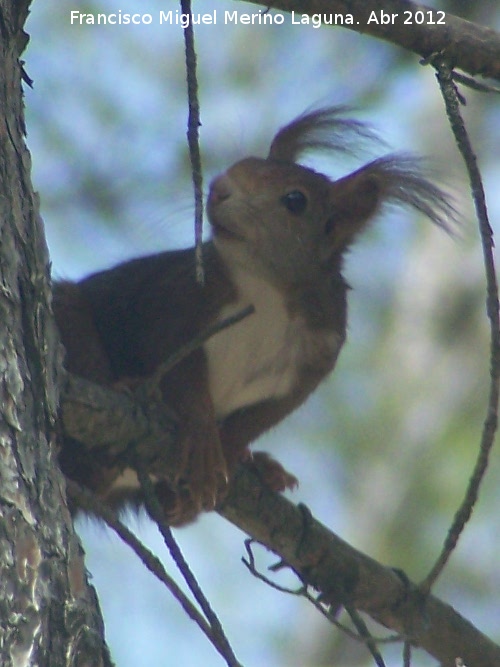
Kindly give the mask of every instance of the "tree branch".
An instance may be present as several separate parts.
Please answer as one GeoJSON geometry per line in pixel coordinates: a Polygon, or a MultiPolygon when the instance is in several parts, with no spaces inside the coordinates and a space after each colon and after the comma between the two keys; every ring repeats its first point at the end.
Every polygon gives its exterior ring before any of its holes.
{"type": "MultiPolygon", "coordinates": [[[[251,471],[242,467],[233,479],[227,498],[219,509],[219,513],[276,554],[298,574],[302,581],[319,591],[323,600],[334,606],[345,605],[367,613],[375,620],[405,637],[415,646],[420,646],[446,666],[454,666],[456,657],[475,667],[500,667],[500,649],[453,609],[433,596],[423,596],[416,587],[390,568],[384,566],[350,546],[313,518],[304,507],[296,506],[284,497],[265,488],[251,471]]],[[[96,386],[69,376],[62,402],[62,423],[66,434],[84,442],[101,441],[118,450],[125,448],[115,439],[121,432],[115,425],[122,420],[127,420],[126,430],[136,438],[143,432],[148,437],[161,431],[161,424],[154,424],[154,418],[148,417],[141,406],[135,405],[133,396],[96,386]],[[109,425],[105,422],[108,408],[111,416],[109,425]],[[80,410],[87,416],[82,420],[80,410]]],[[[164,437],[165,447],[170,445],[164,437]]]]}
{"type": "Polygon", "coordinates": [[[370,615],[374,620],[408,638],[412,645],[421,647],[447,667],[455,666],[455,658],[462,658],[465,664],[480,667],[500,666],[500,647],[492,642],[450,606],[433,596],[421,597],[418,588],[393,571],[353,548],[312,517],[304,521],[304,512],[284,497],[263,487],[256,476],[245,468],[241,468],[232,483],[228,497],[219,513],[276,554],[292,567],[304,582],[321,592],[322,598],[335,605],[346,604],[370,615]]]}
{"type": "Polygon", "coordinates": [[[460,110],[460,98],[448,64],[439,56],[433,62],[445,104],[447,115],[459,150],[464,160],[467,170],[477,217],[483,252],[487,290],[486,307],[487,315],[490,322],[490,382],[487,409],[478,455],[464,498],[456,513],[440,555],[421,586],[430,589],[443,570],[457,543],[460,536],[471,516],[479,495],[479,489],[486,472],[498,425],[498,410],[500,394],[500,326],[498,286],[495,267],[493,230],[490,225],[482,176],[460,110]]]}
{"type": "Polygon", "coordinates": [[[71,480],[67,480],[67,487],[72,497],[81,508],[101,518],[135,553],[145,566],[170,592],[179,603],[190,619],[194,621],[209,640],[225,659],[229,667],[242,667],[237,661],[225,637],[223,637],[225,643],[221,642],[222,629],[218,623],[214,624],[193,604],[173,578],[168,574],[160,560],[146,547],[139,540],[119,519],[115,511],[101,501],[88,490],[80,486],[71,480]]]}
{"type": "MultiPolygon", "coordinates": [[[[195,206],[194,217],[196,272],[197,281],[202,285],[204,284],[204,273],[202,243],[203,227],[203,177],[199,141],[199,127],[201,126],[199,101],[198,96],[197,60],[194,42],[194,32],[191,19],[184,29],[186,76],[188,99],[188,122],[187,137],[191,167],[194,192],[194,202],[195,206]]],[[[181,0],[181,10],[183,14],[192,16],[190,0],[181,0]]]]}
{"type": "Polygon", "coordinates": [[[214,646],[225,659],[229,667],[241,667],[226,636],[221,623],[201,588],[172,533],[165,514],[155,491],[154,485],[143,463],[139,459],[135,461],[135,467],[140,485],[144,496],[146,509],[157,525],[172,558],[208,622],[212,633],[211,640],[214,646]]]}
{"type": "Polygon", "coordinates": [[[287,12],[294,11],[296,16],[302,13],[312,16],[314,14],[341,14],[345,17],[349,14],[353,15],[354,25],[344,23],[344,27],[358,32],[372,35],[417,54],[425,59],[436,53],[443,55],[453,68],[458,68],[471,74],[500,80],[500,34],[490,29],[446,13],[443,24],[437,23],[440,15],[439,10],[405,0],[265,0],[248,0],[252,3],[287,12]],[[379,17],[381,11],[388,15],[396,15],[395,20],[385,24],[368,20],[373,11],[379,17]],[[423,12],[424,22],[417,25],[414,15],[417,11],[423,12]],[[411,24],[404,24],[412,16],[411,24]],[[429,18],[437,22],[431,25],[429,18]]]}

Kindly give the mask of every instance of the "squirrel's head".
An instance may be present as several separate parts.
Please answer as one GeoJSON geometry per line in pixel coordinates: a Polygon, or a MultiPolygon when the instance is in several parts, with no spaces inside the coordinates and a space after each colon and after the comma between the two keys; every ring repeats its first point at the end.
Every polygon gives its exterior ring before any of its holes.
{"type": "Polygon", "coordinates": [[[356,237],[374,217],[385,202],[412,206],[442,227],[448,228],[448,221],[453,218],[454,211],[445,194],[422,174],[418,159],[403,155],[393,154],[376,159],[352,173],[333,181],[326,176],[297,163],[304,152],[346,150],[352,137],[370,137],[370,132],[359,122],[340,118],[340,108],[327,108],[303,115],[281,129],[273,139],[268,157],[264,159],[251,157],[239,161],[212,181],[207,207],[215,245],[226,262],[246,265],[253,270],[259,270],[278,282],[291,283],[303,281],[339,268],[342,255],[356,237]]]}

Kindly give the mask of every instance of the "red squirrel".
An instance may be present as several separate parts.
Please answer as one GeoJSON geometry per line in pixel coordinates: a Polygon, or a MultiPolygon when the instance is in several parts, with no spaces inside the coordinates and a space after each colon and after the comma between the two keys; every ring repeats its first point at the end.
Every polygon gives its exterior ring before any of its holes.
{"type": "MultiPolygon", "coordinates": [[[[172,525],[181,525],[217,505],[237,464],[245,460],[255,466],[265,483],[277,490],[295,486],[296,479],[264,453],[249,454],[248,445],[298,407],[332,370],[346,336],[347,285],[342,275],[343,255],[384,203],[408,204],[445,228],[453,210],[442,191],[421,175],[417,161],[396,154],[382,157],[335,181],[298,163],[303,154],[312,150],[326,151],[344,148],[344,135],[364,133],[362,124],[342,118],[340,108],[324,108],[300,116],[275,134],[267,159],[248,157],[238,162],[211,182],[207,210],[213,238],[203,245],[205,284],[197,283],[194,248],[169,251],[129,261],[76,282],[54,283],[54,312],[66,353],[66,369],[95,382],[110,385],[148,378],[178,348],[212,324],[251,304],[255,312],[240,322],[217,333],[164,376],[160,385],[162,400],[177,414],[179,451],[174,480],[155,476],[157,492],[172,525]]],[[[105,451],[87,451],[82,444],[66,439],[60,457],[63,472],[118,507],[129,501],[141,503],[136,474],[107,460],[105,451]]]]}

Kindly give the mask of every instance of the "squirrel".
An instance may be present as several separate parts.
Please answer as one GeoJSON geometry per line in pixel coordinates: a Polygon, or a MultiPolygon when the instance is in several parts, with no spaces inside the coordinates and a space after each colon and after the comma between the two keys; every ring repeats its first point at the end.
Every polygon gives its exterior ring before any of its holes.
{"type": "MultiPolygon", "coordinates": [[[[242,462],[254,466],[265,484],[278,491],[294,487],[298,480],[264,452],[250,453],[248,445],[301,405],[333,368],[346,337],[348,286],[342,275],[344,254],[385,203],[411,206],[445,229],[454,211],[443,191],[423,176],[417,159],[393,153],[374,160],[336,181],[299,163],[305,152],[345,150],[350,136],[369,135],[363,124],[343,117],[341,107],[327,107],[301,115],[276,133],[266,158],[246,157],[212,180],[206,206],[213,238],[202,245],[205,276],[204,285],[196,280],[195,248],[164,252],[128,261],[75,282],[55,282],[53,309],[66,354],[65,369],[97,383],[114,387],[150,377],[173,352],[209,326],[250,304],[255,311],[243,320],[220,331],[165,374],[160,383],[161,399],[178,417],[179,456],[173,480],[154,476],[156,489],[170,523],[177,526],[190,522],[202,511],[212,511],[221,500],[235,467],[242,462]]],[[[66,437],[59,457],[63,472],[118,508],[129,502],[141,504],[139,485],[134,471],[116,465],[106,457],[106,451],[89,451],[81,444],[66,437]]]]}

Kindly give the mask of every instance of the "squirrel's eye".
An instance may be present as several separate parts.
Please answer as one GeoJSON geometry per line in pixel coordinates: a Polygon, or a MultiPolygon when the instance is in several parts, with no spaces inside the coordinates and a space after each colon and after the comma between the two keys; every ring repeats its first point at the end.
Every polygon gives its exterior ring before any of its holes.
{"type": "Polygon", "coordinates": [[[298,190],[293,190],[282,197],[280,201],[285,206],[287,210],[294,214],[298,214],[302,213],[306,209],[308,201],[306,196],[302,192],[298,190]]]}

